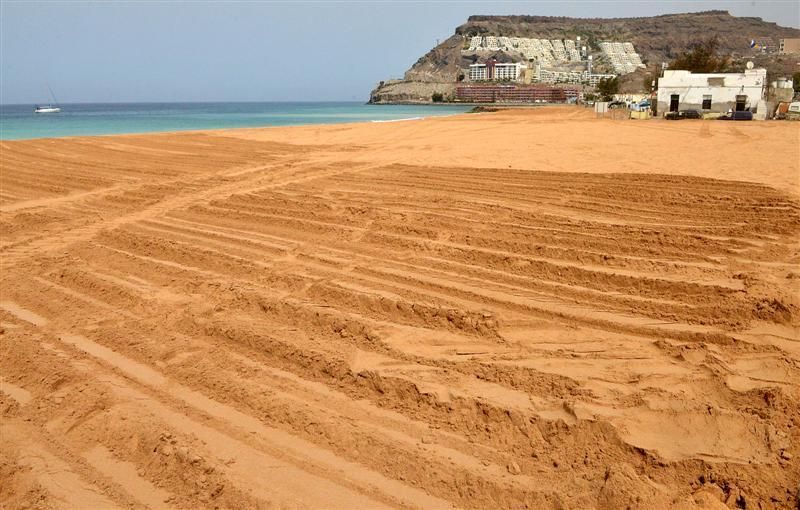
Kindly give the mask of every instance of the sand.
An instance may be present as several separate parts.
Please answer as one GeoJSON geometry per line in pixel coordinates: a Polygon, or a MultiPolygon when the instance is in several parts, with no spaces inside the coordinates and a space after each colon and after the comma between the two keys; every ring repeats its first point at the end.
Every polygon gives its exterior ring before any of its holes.
{"type": "Polygon", "coordinates": [[[583,109],[553,108],[399,122],[0,142],[0,284],[0,508],[796,508],[800,474],[800,124],[599,120],[583,109]]]}

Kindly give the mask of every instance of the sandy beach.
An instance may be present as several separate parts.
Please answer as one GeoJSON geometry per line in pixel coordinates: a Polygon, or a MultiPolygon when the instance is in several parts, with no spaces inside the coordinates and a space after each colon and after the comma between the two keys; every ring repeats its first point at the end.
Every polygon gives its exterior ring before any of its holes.
{"type": "Polygon", "coordinates": [[[0,142],[0,508],[677,508],[797,508],[800,476],[800,122],[641,121],[598,119],[587,109],[561,106],[395,122],[0,142]]]}

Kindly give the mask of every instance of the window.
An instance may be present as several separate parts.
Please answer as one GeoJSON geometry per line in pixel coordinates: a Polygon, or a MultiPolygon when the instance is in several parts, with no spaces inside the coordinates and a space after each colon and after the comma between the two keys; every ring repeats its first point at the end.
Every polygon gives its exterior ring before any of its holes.
{"type": "Polygon", "coordinates": [[[702,108],[704,110],[710,110],[711,108],[712,100],[712,96],[710,95],[703,95],[702,108]]]}

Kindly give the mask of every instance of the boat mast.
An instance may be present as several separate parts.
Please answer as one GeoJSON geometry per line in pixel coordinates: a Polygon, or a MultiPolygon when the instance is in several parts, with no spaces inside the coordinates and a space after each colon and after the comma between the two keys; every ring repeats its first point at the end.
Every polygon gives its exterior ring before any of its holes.
{"type": "Polygon", "coordinates": [[[55,105],[58,105],[58,101],[53,92],[51,87],[47,83],[48,90],[49,88],[50,93],[55,105]]]}

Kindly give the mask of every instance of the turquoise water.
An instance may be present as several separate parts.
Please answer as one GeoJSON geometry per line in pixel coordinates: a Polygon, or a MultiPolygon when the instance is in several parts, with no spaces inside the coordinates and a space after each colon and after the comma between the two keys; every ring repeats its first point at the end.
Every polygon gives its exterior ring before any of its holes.
{"type": "Polygon", "coordinates": [[[5,140],[91,135],[247,127],[283,126],[309,124],[330,124],[379,120],[386,121],[455,114],[466,111],[470,107],[445,105],[428,106],[386,105],[368,105],[352,102],[329,102],[319,103],[304,102],[300,103],[130,103],[108,104],[63,104],[61,114],[33,114],[34,105],[0,105],[0,139],[5,140]]]}

